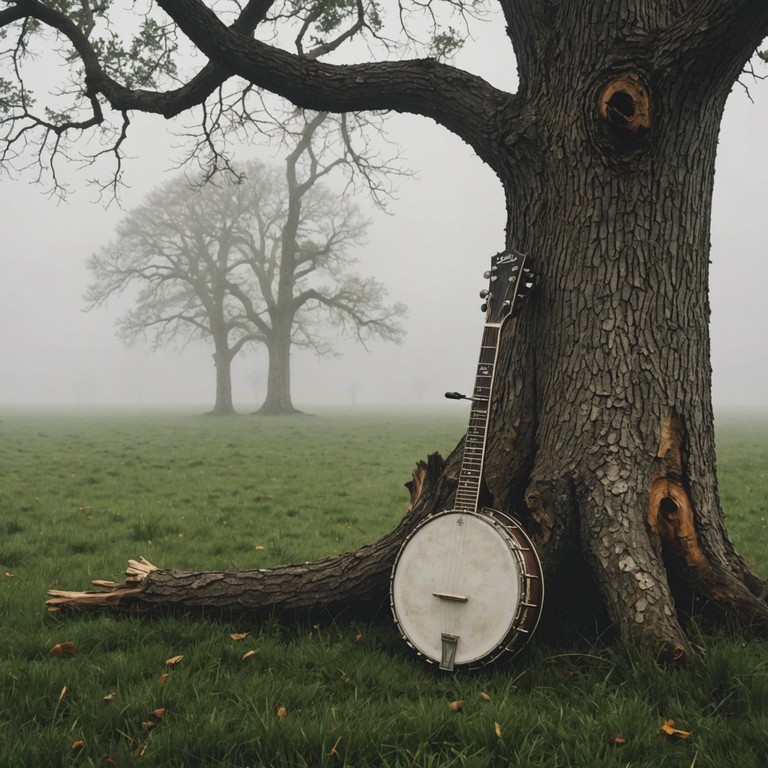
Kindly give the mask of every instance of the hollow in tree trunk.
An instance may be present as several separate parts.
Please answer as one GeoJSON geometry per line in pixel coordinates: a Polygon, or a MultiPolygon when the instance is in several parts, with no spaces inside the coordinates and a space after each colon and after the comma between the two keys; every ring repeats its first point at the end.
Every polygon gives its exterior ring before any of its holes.
{"type": "MultiPolygon", "coordinates": [[[[498,175],[507,200],[507,246],[527,253],[538,278],[526,311],[504,327],[488,441],[485,478],[494,505],[517,516],[537,544],[547,585],[556,585],[570,562],[581,560],[621,640],[649,653],[682,660],[691,652],[680,613],[691,604],[710,614],[765,633],[768,629],[765,583],[748,569],[727,535],[717,489],[710,369],[708,285],[709,232],[717,137],[726,96],[768,25],[765,2],[589,4],[589,13],[578,4],[516,3],[510,26],[522,83],[514,99],[477,80],[462,89],[460,75],[427,62],[407,70],[403,93],[425,79],[444,96],[438,106],[404,103],[402,109],[438,115],[443,123],[467,140],[498,175]]],[[[451,507],[459,467],[460,445],[446,461],[434,456],[416,468],[410,509],[398,527],[379,541],[354,552],[306,564],[252,572],[182,573],[134,564],[128,585],[93,593],[51,592],[51,606],[165,607],[308,611],[384,603],[394,558],[405,536],[424,516],[451,507]]],[[[394,69],[380,83],[373,68],[362,77],[376,97],[397,85],[394,69]]],[[[324,94],[320,79],[305,105],[318,106],[324,94]]],[[[563,593],[548,587],[549,610],[556,610],[563,593]]],[[[221,43],[233,68],[239,60],[221,43]]]]}

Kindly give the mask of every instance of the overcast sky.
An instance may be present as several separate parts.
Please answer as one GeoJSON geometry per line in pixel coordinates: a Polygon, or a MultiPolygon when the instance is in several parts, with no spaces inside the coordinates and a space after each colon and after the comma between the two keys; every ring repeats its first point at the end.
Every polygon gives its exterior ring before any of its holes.
{"type": "MultiPolygon", "coordinates": [[[[390,135],[402,145],[408,163],[419,175],[399,181],[399,197],[389,216],[374,213],[368,246],[361,251],[359,271],[385,282],[392,298],[409,305],[408,334],[402,347],[373,342],[367,351],[346,343],[342,359],[318,360],[309,353],[293,353],[294,401],[297,407],[326,404],[442,404],[445,390],[470,390],[483,322],[477,297],[490,256],[504,247],[504,199],[497,179],[462,142],[425,119],[398,116],[390,122],[390,135]]],[[[124,211],[91,203],[95,193],[84,186],[63,205],[45,197],[40,187],[3,178],[0,182],[3,229],[0,271],[0,404],[167,404],[211,406],[214,393],[214,372],[210,350],[203,344],[155,352],[140,343],[126,350],[113,335],[118,306],[85,313],[81,297],[90,279],[84,260],[109,240],[124,211]]],[[[765,183],[768,173],[768,81],[748,83],[754,104],[738,86],[729,100],[720,141],[713,221],[711,288],[714,404],[767,405],[766,328],[768,324],[768,224],[765,183]]],[[[159,118],[143,120],[127,151],[132,155],[123,205],[128,210],[170,174],[174,153],[163,122],[159,118]]],[[[242,411],[253,407],[264,397],[265,352],[254,352],[237,358],[233,368],[235,403],[242,411]]],[[[470,51],[460,63],[491,79],[496,85],[514,90],[514,64],[508,52],[490,58],[485,47],[470,51]]]]}

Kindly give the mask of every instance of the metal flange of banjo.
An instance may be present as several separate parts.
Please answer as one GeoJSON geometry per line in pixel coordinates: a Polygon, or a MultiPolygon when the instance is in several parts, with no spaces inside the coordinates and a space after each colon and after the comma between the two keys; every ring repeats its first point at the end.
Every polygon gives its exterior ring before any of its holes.
{"type": "Polygon", "coordinates": [[[486,319],[472,397],[446,392],[446,397],[472,400],[454,508],[429,516],[407,536],[396,558],[390,583],[390,601],[395,621],[404,639],[421,657],[445,671],[481,667],[522,650],[539,623],[544,594],[541,564],[532,542],[517,521],[500,511],[479,507],[494,378],[502,326],[515,313],[524,290],[532,285],[530,273],[525,267],[525,255],[510,249],[494,256],[488,273],[489,287],[481,292],[486,319]]]}

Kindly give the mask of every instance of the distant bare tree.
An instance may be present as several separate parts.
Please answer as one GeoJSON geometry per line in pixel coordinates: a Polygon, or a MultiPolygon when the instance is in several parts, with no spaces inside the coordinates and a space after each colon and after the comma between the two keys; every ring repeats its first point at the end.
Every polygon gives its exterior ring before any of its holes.
{"type": "Polygon", "coordinates": [[[365,279],[352,272],[351,247],[360,244],[369,224],[356,205],[317,183],[342,161],[321,162],[322,153],[311,141],[327,118],[321,113],[307,118],[283,169],[255,161],[245,165],[245,173],[234,182],[231,174],[216,173],[205,185],[179,177],[151,192],[144,203],[120,223],[115,240],[87,261],[94,279],[84,296],[90,309],[103,304],[132,285],[140,286],[134,307],[118,318],[118,336],[127,343],[146,336],[157,347],[176,342],[211,339],[216,370],[216,400],[212,414],[233,414],[231,362],[248,343],[264,343],[269,353],[267,396],[260,413],[294,413],[290,387],[290,352],[293,345],[324,355],[333,354],[333,345],[321,332],[330,325],[352,333],[362,342],[373,337],[398,342],[404,333],[398,321],[405,311],[403,304],[385,305],[386,288],[376,280],[365,279]]]}
{"type": "MultiPolygon", "coordinates": [[[[334,354],[334,346],[321,331],[331,325],[363,342],[375,338],[397,342],[402,339],[403,329],[399,321],[407,309],[402,303],[385,304],[386,290],[378,281],[356,275],[350,269],[356,260],[349,253],[351,247],[362,243],[368,224],[358,209],[318,182],[335,168],[347,162],[334,152],[327,153],[317,146],[326,135],[320,131],[327,126],[328,115],[320,113],[306,120],[293,150],[286,159],[284,194],[277,210],[264,214],[262,199],[254,199],[250,211],[241,219],[244,226],[237,246],[250,271],[247,277],[241,271],[228,278],[227,289],[239,301],[243,311],[267,347],[269,355],[267,394],[259,413],[269,415],[295,412],[292,402],[290,380],[290,355],[292,346],[309,349],[322,356],[334,354]]],[[[252,166],[249,175],[258,169],[252,166]]]]}
{"type": "Polygon", "coordinates": [[[216,398],[212,414],[223,415],[234,413],[231,379],[231,361],[247,343],[261,340],[226,289],[228,276],[239,268],[240,258],[235,248],[236,227],[258,185],[270,183],[268,178],[257,178],[247,187],[224,182],[195,189],[181,176],[153,190],[142,205],[128,214],[118,227],[115,239],[86,262],[94,278],[84,297],[89,309],[102,305],[132,286],[138,286],[135,304],[117,320],[117,334],[127,345],[142,337],[150,339],[156,348],[175,343],[185,344],[192,340],[210,340],[213,344],[213,357],[216,369],[216,398]]]}

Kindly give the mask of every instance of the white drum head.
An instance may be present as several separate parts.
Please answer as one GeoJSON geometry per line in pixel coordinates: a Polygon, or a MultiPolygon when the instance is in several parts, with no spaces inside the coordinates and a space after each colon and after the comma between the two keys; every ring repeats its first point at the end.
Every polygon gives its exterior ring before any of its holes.
{"type": "Polygon", "coordinates": [[[457,637],[455,664],[468,664],[487,657],[505,642],[517,615],[521,598],[521,563],[512,548],[513,542],[502,526],[495,525],[491,519],[482,515],[452,511],[434,516],[416,530],[400,551],[391,586],[393,609],[401,631],[412,645],[427,658],[437,662],[441,661],[443,633],[457,637]]]}

